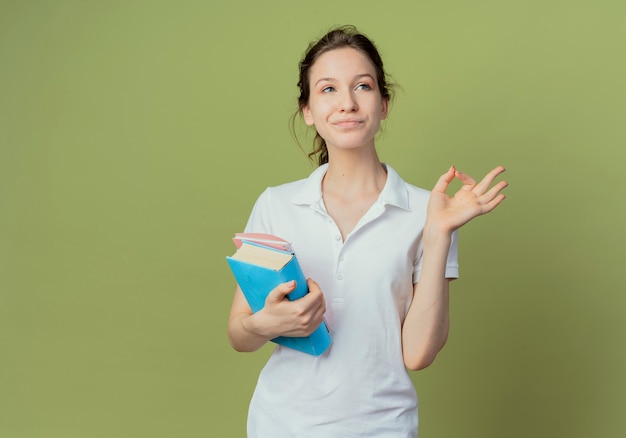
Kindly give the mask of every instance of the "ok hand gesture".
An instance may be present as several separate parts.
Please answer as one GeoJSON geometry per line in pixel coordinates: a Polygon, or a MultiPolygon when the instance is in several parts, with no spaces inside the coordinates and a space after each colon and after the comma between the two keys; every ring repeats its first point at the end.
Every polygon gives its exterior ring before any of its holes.
{"type": "Polygon", "coordinates": [[[498,206],[506,197],[500,192],[509,184],[505,181],[501,181],[490,188],[496,177],[505,171],[504,167],[499,166],[492,170],[478,183],[468,175],[460,172],[453,166],[446,173],[441,176],[432,191],[427,211],[427,221],[441,231],[452,232],[476,217],[490,212],[498,206]],[[458,179],[464,184],[452,197],[446,193],[447,188],[454,178],[458,179]]]}

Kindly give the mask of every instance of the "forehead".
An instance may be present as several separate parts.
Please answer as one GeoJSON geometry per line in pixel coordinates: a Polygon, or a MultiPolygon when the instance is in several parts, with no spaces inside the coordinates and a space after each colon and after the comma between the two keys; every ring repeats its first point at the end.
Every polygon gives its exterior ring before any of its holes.
{"type": "Polygon", "coordinates": [[[312,81],[316,78],[326,77],[336,79],[344,78],[364,74],[369,74],[376,79],[376,70],[374,65],[368,55],[359,50],[349,47],[345,47],[328,51],[319,56],[312,66],[309,72],[309,76],[312,81]]]}

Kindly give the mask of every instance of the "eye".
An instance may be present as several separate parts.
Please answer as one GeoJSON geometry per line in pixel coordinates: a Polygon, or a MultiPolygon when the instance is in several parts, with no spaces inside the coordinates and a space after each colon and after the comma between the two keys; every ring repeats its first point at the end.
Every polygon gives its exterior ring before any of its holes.
{"type": "Polygon", "coordinates": [[[320,91],[323,93],[329,93],[335,91],[335,88],[331,86],[329,86],[324,88],[320,91]]]}
{"type": "Polygon", "coordinates": [[[372,88],[369,84],[363,83],[358,85],[357,85],[356,89],[359,90],[371,90],[372,88]]]}

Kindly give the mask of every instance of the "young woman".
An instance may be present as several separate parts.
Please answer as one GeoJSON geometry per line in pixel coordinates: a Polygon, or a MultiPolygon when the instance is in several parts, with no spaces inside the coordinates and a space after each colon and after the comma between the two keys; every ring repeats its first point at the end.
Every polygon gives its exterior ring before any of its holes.
{"type": "Polygon", "coordinates": [[[299,110],[306,124],[315,128],[319,167],[306,179],[267,189],[257,200],[245,231],[273,234],[291,242],[308,280],[309,294],[293,302],[285,297],[295,286],[292,282],[279,285],[268,297],[264,308],[253,314],[239,287],[235,293],[229,320],[228,333],[231,344],[237,351],[254,351],[276,336],[307,336],[326,318],[334,342],[323,355],[316,357],[278,346],[261,373],[248,413],[248,436],[265,438],[324,437],[417,437],[417,397],[406,368],[417,371],[430,365],[447,340],[449,324],[449,280],[458,277],[456,230],[475,217],[493,211],[504,198],[505,181],[491,185],[504,168],[496,167],[479,182],[451,167],[429,192],[406,183],[389,165],[380,162],[375,147],[375,137],[388,111],[390,92],[382,61],[374,44],[352,27],[336,28],[310,46],[300,64],[299,110]],[[447,186],[457,177],[464,185],[453,197],[446,194],[447,186]]]}

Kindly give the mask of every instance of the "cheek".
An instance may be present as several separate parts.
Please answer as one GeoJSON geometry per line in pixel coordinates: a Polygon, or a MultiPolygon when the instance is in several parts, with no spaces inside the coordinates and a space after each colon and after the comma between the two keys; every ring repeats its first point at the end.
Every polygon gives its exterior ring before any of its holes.
{"type": "Polygon", "coordinates": [[[311,97],[308,104],[303,108],[302,112],[305,123],[309,126],[314,126],[317,119],[319,121],[324,119],[326,114],[331,110],[332,103],[327,100],[329,99],[316,99],[315,97],[311,97]]]}

